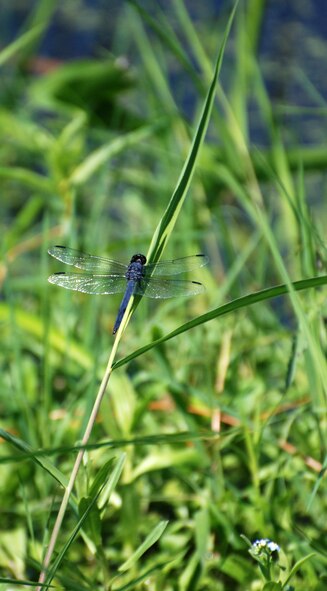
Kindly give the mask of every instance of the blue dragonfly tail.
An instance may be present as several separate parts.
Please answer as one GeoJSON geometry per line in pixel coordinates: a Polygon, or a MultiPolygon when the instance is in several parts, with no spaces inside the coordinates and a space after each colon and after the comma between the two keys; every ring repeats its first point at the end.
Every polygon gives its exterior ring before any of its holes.
{"type": "Polygon", "coordinates": [[[120,325],[130,299],[133,294],[135,287],[136,283],[137,282],[133,280],[129,280],[127,284],[126,290],[125,292],[119,308],[112,334],[115,334],[119,328],[120,325]]]}

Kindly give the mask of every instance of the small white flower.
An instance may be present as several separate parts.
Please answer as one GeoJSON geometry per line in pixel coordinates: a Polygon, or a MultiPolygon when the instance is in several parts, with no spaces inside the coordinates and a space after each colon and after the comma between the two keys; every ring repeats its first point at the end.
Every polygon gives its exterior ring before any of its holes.
{"type": "Polygon", "coordinates": [[[275,560],[280,550],[280,548],[277,543],[274,542],[267,538],[263,539],[258,539],[253,542],[250,552],[252,556],[260,560],[268,561],[275,560]]]}
{"type": "Polygon", "coordinates": [[[278,544],[272,541],[269,541],[267,545],[268,549],[272,552],[279,552],[280,550],[280,548],[278,544]]]}

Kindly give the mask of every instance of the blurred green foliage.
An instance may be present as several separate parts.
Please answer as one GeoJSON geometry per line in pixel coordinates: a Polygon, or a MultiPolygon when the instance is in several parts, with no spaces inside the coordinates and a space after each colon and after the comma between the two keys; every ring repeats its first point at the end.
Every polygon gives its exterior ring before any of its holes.
{"type": "MultiPolygon", "coordinates": [[[[310,145],[289,141],[292,134],[280,110],[298,118],[301,104],[273,105],[267,91],[257,52],[266,3],[245,0],[238,5],[235,26],[227,46],[213,116],[197,170],[165,255],[172,258],[205,251],[212,264],[196,275],[208,287],[204,297],[155,303],[141,301],[121,344],[119,360],[225,302],[284,282],[292,292],[287,297],[244,307],[178,335],[114,370],[60,535],[54,583],[63,589],[144,589],[174,591],[264,589],[264,581],[241,536],[273,539],[283,549],[281,581],[295,564],[314,550],[315,555],[301,564],[290,583],[297,589],[324,589],[326,554],[325,526],[326,496],[324,470],[326,439],[326,288],[293,292],[290,282],[326,274],[326,148],[318,141],[310,145]],[[263,148],[251,140],[253,103],[265,137],[263,148]]],[[[1,250],[0,273],[0,403],[2,444],[0,450],[1,533],[0,538],[0,588],[8,590],[17,582],[36,581],[55,517],[112,343],[111,331],[119,300],[67,292],[47,285],[47,277],[54,269],[46,251],[49,245],[59,243],[125,260],[135,251],[146,252],[180,174],[212,74],[214,59],[228,20],[195,23],[186,3],[172,1],[169,13],[156,5],[151,12],[123,2],[115,38],[115,56],[61,65],[37,75],[38,58],[36,41],[52,25],[53,10],[45,14],[45,2],[39,2],[23,33],[0,53],[3,76],[0,115],[0,212],[1,250]],[[184,115],[185,97],[191,99],[191,109],[184,115]]],[[[319,128],[325,125],[325,101],[320,97],[312,106],[319,128]]]]}

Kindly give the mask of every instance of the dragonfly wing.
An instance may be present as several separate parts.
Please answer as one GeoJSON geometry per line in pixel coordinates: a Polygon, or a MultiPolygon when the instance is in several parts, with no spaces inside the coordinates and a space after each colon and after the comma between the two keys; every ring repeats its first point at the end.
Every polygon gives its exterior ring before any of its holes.
{"type": "Polygon", "coordinates": [[[181,296],[190,296],[199,294],[204,292],[205,290],[204,286],[200,283],[192,281],[171,279],[169,278],[152,278],[148,280],[142,278],[137,284],[134,291],[135,294],[157,299],[164,299],[181,296]]]}
{"type": "Polygon", "coordinates": [[[55,258],[66,264],[71,265],[86,271],[90,272],[94,271],[105,274],[121,274],[125,276],[127,266],[117,261],[84,253],[77,250],[62,246],[54,246],[48,249],[48,253],[55,258]]]}
{"type": "Polygon", "coordinates": [[[202,254],[195,255],[166,261],[160,261],[157,263],[146,265],[144,268],[145,276],[148,275],[152,277],[159,276],[175,275],[188,272],[201,267],[207,264],[209,260],[207,256],[202,254]]]}
{"type": "Polygon", "coordinates": [[[103,275],[83,274],[75,273],[77,274],[55,273],[48,278],[48,281],[53,284],[72,290],[78,291],[89,294],[98,295],[121,293],[125,291],[126,287],[126,281],[125,277],[111,275],[113,276],[103,275]]]}

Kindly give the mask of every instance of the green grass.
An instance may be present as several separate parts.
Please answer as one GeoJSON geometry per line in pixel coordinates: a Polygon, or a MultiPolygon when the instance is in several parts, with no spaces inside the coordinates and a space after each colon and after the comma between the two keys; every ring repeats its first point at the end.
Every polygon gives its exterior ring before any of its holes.
{"type": "MultiPolygon", "coordinates": [[[[262,2],[250,1],[237,5],[233,25],[231,11],[207,36],[195,26],[185,4],[172,2],[170,15],[154,7],[151,14],[135,2],[123,6],[115,38],[117,54],[130,51],[136,61],[128,71],[110,59],[90,66],[85,78],[70,65],[36,79],[23,66],[36,50],[39,36],[51,24],[52,10],[40,1],[24,32],[0,53],[0,64],[16,100],[0,109],[1,157],[0,178],[1,190],[0,413],[0,479],[1,501],[0,538],[0,589],[35,588],[64,493],[67,501],[44,585],[66,590],[237,591],[245,589],[325,589],[326,577],[325,513],[326,509],[326,296],[325,195],[312,199],[311,186],[326,163],[325,146],[290,143],[266,91],[256,52],[262,19],[262,2]],[[60,243],[127,261],[132,252],[146,252],[152,260],[206,252],[211,262],[194,277],[206,284],[206,293],[196,298],[151,303],[136,297],[114,342],[111,332],[120,298],[91,297],[49,286],[47,276],[58,267],[47,257],[47,247],[60,243]],[[170,84],[170,68],[178,70],[194,99],[194,120],[186,122],[180,107],[182,83],[170,84]],[[268,140],[264,149],[252,144],[248,105],[253,99],[268,140]],[[259,557],[246,542],[268,538],[280,545],[279,567],[264,549],[259,557]],[[85,431],[105,371],[91,432],[86,438],[85,431]],[[75,458],[82,460],[77,476],[71,477],[75,458]],[[224,67],[233,67],[225,85],[224,67]],[[77,105],[72,90],[80,88],[77,105]]],[[[326,112],[319,96],[316,111],[322,126],[326,112]]],[[[287,106],[295,117],[300,105],[287,106]]]]}

